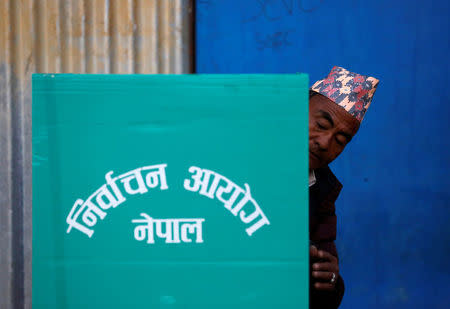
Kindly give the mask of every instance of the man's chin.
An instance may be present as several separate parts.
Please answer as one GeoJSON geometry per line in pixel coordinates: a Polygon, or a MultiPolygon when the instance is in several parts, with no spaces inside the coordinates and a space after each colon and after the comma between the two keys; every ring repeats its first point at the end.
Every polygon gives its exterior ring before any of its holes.
{"type": "Polygon", "coordinates": [[[321,167],[310,163],[309,165],[309,169],[312,170],[314,170],[321,167]]]}
{"type": "Polygon", "coordinates": [[[311,154],[310,153],[309,160],[309,169],[315,169],[323,167],[323,166],[322,162],[315,157],[311,154]]]}

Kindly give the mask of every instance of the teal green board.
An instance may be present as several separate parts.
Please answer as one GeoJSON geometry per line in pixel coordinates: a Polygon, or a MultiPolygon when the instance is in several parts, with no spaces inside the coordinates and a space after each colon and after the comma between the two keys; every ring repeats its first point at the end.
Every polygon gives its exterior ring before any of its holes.
{"type": "Polygon", "coordinates": [[[39,74],[33,76],[33,309],[148,308],[291,308],[307,308],[308,302],[308,148],[308,75],[103,75],[39,74]]]}

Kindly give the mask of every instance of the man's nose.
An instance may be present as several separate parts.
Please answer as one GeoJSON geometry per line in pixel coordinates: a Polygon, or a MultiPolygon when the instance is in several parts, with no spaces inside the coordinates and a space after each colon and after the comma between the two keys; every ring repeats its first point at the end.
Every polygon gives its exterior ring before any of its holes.
{"type": "Polygon", "coordinates": [[[333,134],[321,134],[316,140],[320,150],[323,151],[325,151],[329,149],[331,143],[332,135],[333,134]]]}

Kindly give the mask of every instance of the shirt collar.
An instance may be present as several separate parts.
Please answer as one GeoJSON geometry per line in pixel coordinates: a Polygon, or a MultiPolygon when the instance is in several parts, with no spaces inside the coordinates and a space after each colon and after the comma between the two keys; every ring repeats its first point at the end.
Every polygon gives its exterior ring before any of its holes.
{"type": "Polygon", "coordinates": [[[314,170],[309,170],[309,187],[313,186],[316,182],[316,178],[315,175],[314,170]]]}

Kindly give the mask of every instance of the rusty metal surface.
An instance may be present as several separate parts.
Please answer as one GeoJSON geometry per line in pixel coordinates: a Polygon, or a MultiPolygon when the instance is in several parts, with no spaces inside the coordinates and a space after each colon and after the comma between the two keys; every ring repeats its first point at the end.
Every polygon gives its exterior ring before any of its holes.
{"type": "Polygon", "coordinates": [[[120,74],[137,73],[142,74],[165,73],[191,73],[193,69],[193,0],[0,0],[0,309],[31,308],[31,254],[32,250],[31,161],[31,73],[115,73],[120,74]]]}

